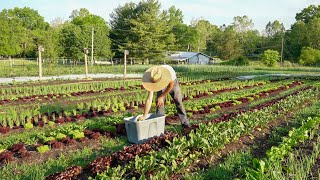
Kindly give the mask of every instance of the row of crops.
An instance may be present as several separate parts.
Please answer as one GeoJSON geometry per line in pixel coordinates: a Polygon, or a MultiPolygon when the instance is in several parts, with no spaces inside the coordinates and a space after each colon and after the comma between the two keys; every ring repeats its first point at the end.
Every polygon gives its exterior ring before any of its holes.
{"type": "MultiPolygon", "coordinates": [[[[314,167],[318,163],[320,142],[319,137],[320,81],[316,79],[266,79],[241,81],[229,78],[225,79],[180,79],[182,89],[183,99],[192,127],[182,130],[171,98],[167,98],[165,103],[166,113],[166,131],[163,136],[152,138],[148,142],[137,145],[129,145],[122,118],[143,113],[146,94],[137,80],[100,82],[72,84],[28,86],[25,91],[21,86],[8,87],[3,93],[10,92],[5,99],[7,103],[0,104],[0,176],[9,179],[130,179],[134,178],[141,179],[202,179],[225,179],[238,178],[261,179],[281,177],[285,179],[290,176],[293,170],[303,166],[307,163],[308,169],[298,175],[309,178],[318,174],[314,167]],[[229,173],[220,173],[215,169],[229,159],[219,154],[227,152],[242,154],[243,150],[247,153],[259,146],[255,140],[257,136],[265,136],[267,145],[268,138],[278,137],[277,141],[268,146],[265,151],[257,156],[253,153],[250,158],[242,162],[234,162],[242,165],[235,164],[229,173]],[[290,162],[300,157],[304,157],[304,161],[294,167],[289,168],[290,162]],[[279,132],[274,129],[290,122],[295,122],[284,131],[279,132]],[[298,149],[308,143],[310,150],[306,156],[298,149]],[[243,143],[247,141],[253,142],[251,146],[234,146],[239,142],[243,143]],[[218,161],[207,161],[218,157],[218,161]],[[207,166],[200,166],[206,160],[207,166]],[[21,101],[21,97],[28,100],[21,101]],[[225,148],[234,145],[233,148],[225,148]]],[[[151,111],[155,109],[154,103],[151,111]]]]}

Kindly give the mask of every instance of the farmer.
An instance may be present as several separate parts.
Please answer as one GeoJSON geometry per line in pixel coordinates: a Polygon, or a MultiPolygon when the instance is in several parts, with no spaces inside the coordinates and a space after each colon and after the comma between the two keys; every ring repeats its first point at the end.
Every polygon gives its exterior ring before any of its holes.
{"type": "Polygon", "coordinates": [[[186,112],[182,102],[182,96],[178,81],[176,75],[176,73],[172,67],[168,65],[162,65],[158,66],[155,66],[148,69],[144,74],[142,80],[142,84],[144,88],[148,91],[148,96],[145,104],[144,115],[137,120],[145,120],[150,110],[153,99],[153,92],[157,92],[157,98],[156,102],[157,106],[157,113],[165,116],[164,106],[166,95],[170,94],[173,99],[176,106],[177,111],[183,128],[190,127],[189,121],[188,121],[186,112]]]}

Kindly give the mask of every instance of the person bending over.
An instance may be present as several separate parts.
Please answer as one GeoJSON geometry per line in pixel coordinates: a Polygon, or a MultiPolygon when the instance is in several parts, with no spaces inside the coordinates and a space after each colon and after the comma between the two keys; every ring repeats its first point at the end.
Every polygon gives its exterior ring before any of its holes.
{"type": "Polygon", "coordinates": [[[157,114],[165,115],[164,107],[166,95],[170,94],[174,102],[183,128],[190,127],[190,123],[189,123],[185,109],[182,102],[182,96],[181,91],[176,75],[176,73],[172,67],[168,65],[161,65],[159,66],[155,66],[148,69],[144,74],[142,80],[142,85],[148,92],[147,100],[146,100],[144,112],[143,116],[139,117],[139,121],[146,119],[147,116],[150,110],[153,99],[153,93],[156,92],[157,94],[156,104],[157,106],[157,114]]]}

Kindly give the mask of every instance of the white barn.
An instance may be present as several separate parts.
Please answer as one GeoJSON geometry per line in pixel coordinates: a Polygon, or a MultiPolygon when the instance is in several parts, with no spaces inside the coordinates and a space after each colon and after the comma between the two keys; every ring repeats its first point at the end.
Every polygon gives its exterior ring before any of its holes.
{"type": "Polygon", "coordinates": [[[198,52],[177,52],[173,54],[171,54],[167,57],[172,60],[177,62],[179,64],[209,64],[212,59],[211,57],[205,54],[198,52]]]}

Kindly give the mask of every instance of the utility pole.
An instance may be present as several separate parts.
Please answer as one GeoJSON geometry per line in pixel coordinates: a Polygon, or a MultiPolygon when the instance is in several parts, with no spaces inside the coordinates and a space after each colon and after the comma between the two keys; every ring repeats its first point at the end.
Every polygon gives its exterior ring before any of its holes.
{"type": "Polygon", "coordinates": [[[129,53],[129,51],[128,50],[124,50],[124,76],[122,77],[126,78],[126,71],[127,73],[126,66],[126,57],[129,53]]]}
{"type": "Polygon", "coordinates": [[[283,55],[284,41],[284,34],[282,37],[281,50],[281,58],[280,63],[282,67],[283,65],[283,55]]]}
{"type": "Polygon", "coordinates": [[[41,58],[42,54],[40,53],[44,51],[44,48],[41,46],[39,46],[38,49],[38,59],[39,73],[39,81],[41,81],[42,77],[42,56],[41,58]]]}
{"type": "Polygon", "coordinates": [[[88,48],[84,48],[84,52],[85,62],[85,76],[87,80],[88,78],[88,67],[87,56],[89,52],[89,49],[88,48]]]}
{"type": "Polygon", "coordinates": [[[91,64],[92,66],[94,62],[93,58],[94,48],[94,28],[92,28],[92,38],[91,51],[91,64]]]}

